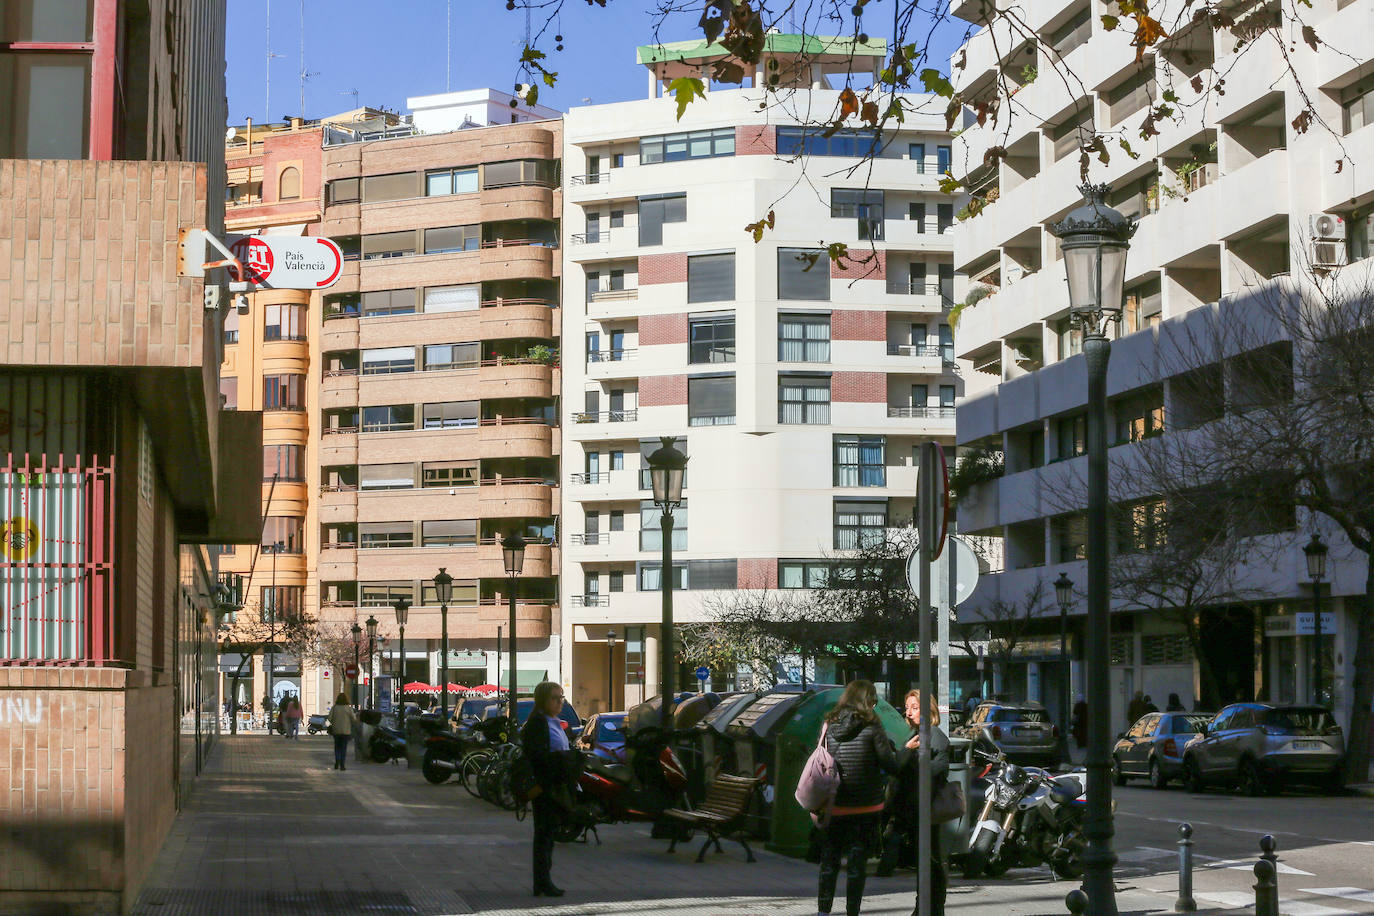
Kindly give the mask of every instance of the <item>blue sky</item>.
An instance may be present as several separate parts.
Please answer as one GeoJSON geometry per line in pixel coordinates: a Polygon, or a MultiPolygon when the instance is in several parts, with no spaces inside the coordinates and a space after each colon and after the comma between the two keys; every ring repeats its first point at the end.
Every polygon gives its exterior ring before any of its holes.
{"type": "MultiPolygon", "coordinates": [[[[406,98],[445,91],[447,0],[304,0],[306,69],[305,114],[312,118],[354,107],[353,89],[359,104],[405,110],[406,98]]],[[[566,0],[558,29],[564,37],[564,49],[549,66],[559,72],[559,85],[541,94],[541,102],[565,110],[588,99],[600,103],[637,99],[645,93],[645,73],[634,61],[635,46],[652,42],[654,0],[611,0],[605,9],[589,7],[583,0],[566,0]]],[[[231,124],[247,118],[276,120],[300,113],[301,0],[229,0],[228,47],[228,113],[231,124]],[[272,52],[279,56],[267,61],[268,2],[272,52]],[[270,62],[270,110],[266,73],[270,62]]],[[[525,37],[524,10],[506,11],[504,0],[453,0],[451,89],[489,87],[510,91],[518,76],[517,60],[525,37]]],[[[887,37],[875,24],[891,20],[889,0],[874,0],[866,15],[875,36],[887,37]]],[[[694,18],[681,18],[662,35],[663,41],[695,37],[694,18]]],[[[963,31],[955,29],[944,44],[954,46],[963,31]]],[[[533,12],[533,24],[538,29],[541,14],[533,12]]]]}

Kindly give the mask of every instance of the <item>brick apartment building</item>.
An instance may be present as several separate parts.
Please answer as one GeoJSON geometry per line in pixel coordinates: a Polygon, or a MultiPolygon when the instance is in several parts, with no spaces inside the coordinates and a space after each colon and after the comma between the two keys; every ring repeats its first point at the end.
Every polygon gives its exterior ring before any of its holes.
{"type": "Polygon", "coordinates": [[[0,912],[118,912],[130,905],[215,734],[213,559],[203,545],[257,538],[256,480],[233,455],[261,440],[261,419],[252,412],[225,413],[217,408],[222,309],[207,309],[201,281],[178,277],[178,229],[198,226],[223,231],[224,2],[94,0],[82,5],[19,0],[0,14],[0,335],[6,347],[0,382],[0,494],[4,502],[0,587],[5,605],[0,645],[0,912]]]}

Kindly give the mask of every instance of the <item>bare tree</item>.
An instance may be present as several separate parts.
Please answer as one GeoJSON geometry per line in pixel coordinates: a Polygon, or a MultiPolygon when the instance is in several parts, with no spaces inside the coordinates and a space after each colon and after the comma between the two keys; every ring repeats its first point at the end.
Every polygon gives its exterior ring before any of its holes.
{"type": "MultiPolygon", "coordinates": [[[[250,603],[238,609],[230,621],[221,624],[220,653],[240,653],[240,661],[231,676],[231,702],[237,704],[238,687],[249,661],[253,656],[266,651],[269,646],[278,646],[285,652],[304,658],[315,641],[318,623],[313,617],[303,612],[277,613],[275,622],[270,614],[265,614],[257,603],[250,603]]],[[[237,715],[231,717],[231,734],[237,733],[237,715]]]]}
{"type": "Polygon", "coordinates": [[[959,618],[959,622],[951,630],[951,644],[960,648],[972,657],[976,657],[973,642],[980,637],[986,637],[988,660],[1004,670],[1015,659],[1018,648],[1049,608],[1046,586],[1038,579],[1021,598],[1011,601],[999,599],[976,606],[959,618]]]}

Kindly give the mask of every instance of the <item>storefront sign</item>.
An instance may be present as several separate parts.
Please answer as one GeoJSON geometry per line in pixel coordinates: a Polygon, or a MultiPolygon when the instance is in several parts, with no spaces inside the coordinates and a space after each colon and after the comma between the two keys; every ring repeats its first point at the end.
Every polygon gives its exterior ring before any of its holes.
{"type": "Polygon", "coordinates": [[[449,650],[449,667],[486,667],[486,652],[480,651],[449,650]]]}
{"type": "MultiPolygon", "coordinates": [[[[1274,615],[1264,618],[1264,633],[1266,637],[1305,636],[1314,636],[1316,632],[1315,612],[1298,612],[1290,615],[1274,615]]],[[[1335,612],[1323,612],[1321,616],[1321,626],[1323,635],[1335,634],[1336,625],[1335,612]]]]}

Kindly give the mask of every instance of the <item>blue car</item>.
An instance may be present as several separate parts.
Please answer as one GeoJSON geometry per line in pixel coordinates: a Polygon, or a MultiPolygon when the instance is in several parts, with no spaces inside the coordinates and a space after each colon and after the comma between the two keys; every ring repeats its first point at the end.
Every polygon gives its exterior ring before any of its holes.
{"type": "Polygon", "coordinates": [[[586,752],[611,762],[624,763],[626,759],[625,748],[625,729],[627,712],[607,712],[592,715],[586,722],[581,735],[578,740],[578,747],[586,752]]]}

